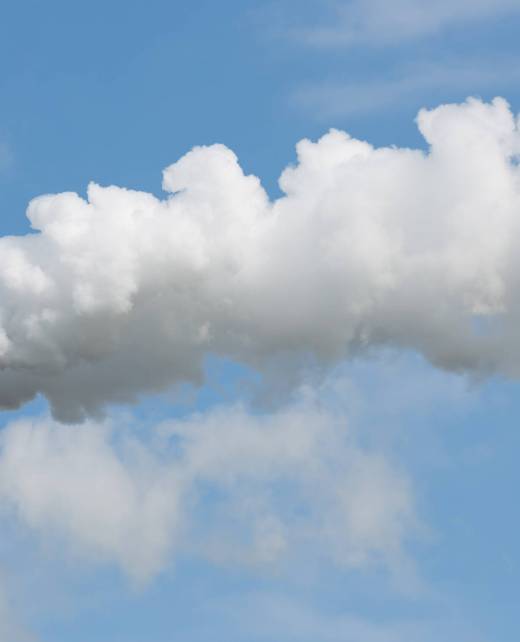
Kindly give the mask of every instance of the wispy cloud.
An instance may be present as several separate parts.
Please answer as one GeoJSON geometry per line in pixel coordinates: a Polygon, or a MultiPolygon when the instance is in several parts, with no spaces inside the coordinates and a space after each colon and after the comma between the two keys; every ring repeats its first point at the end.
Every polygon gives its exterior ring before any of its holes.
{"type": "Polygon", "coordinates": [[[415,619],[402,617],[381,617],[375,619],[348,612],[337,613],[332,609],[321,609],[300,599],[280,593],[260,593],[260,592],[217,601],[210,605],[215,610],[227,612],[230,622],[243,633],[244,639],[249,638],[252,627],[261,640],[269,641],[282,639],[291,642],[314,642],[318,640],[325,642],[437,642],[441,639],[446,640],[455,637],[460,642],[483,642],[487,639],[482,635],[469,623],[460,622],[444,607],[442,616],[434,619],[430,616],[415,619]]]}
{"type": "Polygon", "coordinates": [[[432,92],[456,99],[468,95],[479,95],[490,92],[501,93],[510,85],[520,80],[520,71],[512,59],[476,60],[448,60],[444,62],[407,64],[393,69],[384,68],[384,73],[368,79],[329,82],[309,84],[298,89],[291,95],[291,102],[318,120],[327,121],[334,118],[385,110],[406,105],[410,108],[415,108],[424,103],[425,98],[431,96],[432,92]]]}
{"type": "Polygon", "coordinates": [[[343,416],[325,408],[306,391],[298,402],[272,415],[253,416],[241,406],[222,408],[157,426],[146,444],[127,428],[91,422],[71,428],[50,420],[21,420],[4,429],[1,439],[0,472],[0,506],[11,509],[21,524],[48,540],[61,542],[69,552],[91,561],[117,564],[135,580],[144,581],[168,566],[171,552],[187,552],[224,564],[268,567],[305,550],[319,550],[322,557],[344,568],[380,567],[398,571],[407,558],[404,545],[416,528],[413,494],[408,478],[384,454],[359,447],[343,416]]]}
{"type": "Polygon", "coordinates": [[[395,0],[391,2],[384,0],[340,0],[332,4],[331,20],[317,26],[302,28],[299,33],[301,39],[310,44],[320,46],[382,46],[393,45],[436,34],[449,27],[473,23],[487,19],[500,17],[520,10],[520,6],[517,0],[439,0],[435,2],[425,2],[421,0],[395,0]]]}

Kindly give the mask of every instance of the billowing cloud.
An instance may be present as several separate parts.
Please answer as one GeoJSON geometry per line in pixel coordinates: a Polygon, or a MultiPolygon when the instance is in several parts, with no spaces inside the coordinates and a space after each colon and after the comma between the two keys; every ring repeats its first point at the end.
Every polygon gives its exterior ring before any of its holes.
{"type": "Polygon", "coordinates": [[[23,419],[8,426],[0,435],[0,506],[10,517],[49,542],[59,542],[59,549],[91,561],[116,564],[137,581],[143,581],[167,567],[175,553],[189,553],[223,565],[270,566],[310,550],[318,550],[321,557],[346,567],[381,566],[398,569],[406,558],[403,546],[416,527],[413,495],[407,477],[379,452],[359,447],[342,414],[325,408],[316,396],[307,392],[295,403],[270,415],[251,415],[241,406],[226,407],[161,424],[150,430],[145,441],[127,425],[108,422],[65,426],[50,419],[23,419]]]}
{"type": "Polygon", "coordinates": [[[472,99],[461,105],[448,105],[418,113],[418,126],[429,145],[429,151],[393,148],[378,149],[334,129],[316,142],[304,140],[297,144],[298,162],[284,171],[279,181],[285,196],[270,202],[257,177],[244,175],[233,152],[221,145],[196,148],[164,171],[164,187],[171,195],[164,201],[146,193],[90,184],[87,201],[73,193],[43,196],[32,201],[27,212],[36,234],[0,238],[0,405],[13,408],[41,392],[49,399],[56,417],[74,422],[112,402],[133,400],[140,393],[162,390],[179,381],[202,381],[202,365],[207,354],[223,355],[284,379],[303,365],[331,363],[366,350],[388,345],[416,350],[438,366],[458,372],[500,372],[513,377],[520,373],[518,248],[520,200],[519,125],[502,98],[488,104],[472,99]]]}

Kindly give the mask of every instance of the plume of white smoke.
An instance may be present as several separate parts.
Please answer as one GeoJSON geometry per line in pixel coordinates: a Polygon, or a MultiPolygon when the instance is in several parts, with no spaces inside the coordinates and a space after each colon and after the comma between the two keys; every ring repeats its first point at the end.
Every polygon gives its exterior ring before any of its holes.
{"type": "Polygon", "coordinates": [[[221,354],[265,371],[311,362],[326,364],[365,350],[387,345],[414,349],[442,368],[480,373],[499,372],[516,377],[520,372],[520,290],[519,273],[520,170],[516,161],[520,141],[518,123],[502,98],[486,104],[472,98],[462,105],[447,105],[418,114],[418,126],[430,146],[429,151],[374,147],[334,130],[315,143],[305,139],[297,145],[298,162],[284,171],[279,182],[285,195],[272,203],[256,177],[244,175],[232,151],[220,145],[196,148],[164,171],[164,187],[171,195],[166,200],[116,187],[89,186],[87,201],[72,193],[43,196],[32,201],[27,212],[36,234],[0,238],[0,406],[14,408],[40,392],[50,400],[56,418],[72,422],[99,411],[106,403],[132,400],[140,393],[161,390],[179,381],[201,381],[203,360],[207,354],[221,354]]]}

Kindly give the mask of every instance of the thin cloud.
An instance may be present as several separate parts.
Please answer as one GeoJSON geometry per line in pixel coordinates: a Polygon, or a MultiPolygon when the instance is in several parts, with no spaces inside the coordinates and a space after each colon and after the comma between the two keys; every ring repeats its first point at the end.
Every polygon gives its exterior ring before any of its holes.
{"type": "Polygon", "coordinates": [[[502,91],[520,80],[520,73],[512,59],[501,59],[493,61],[472,60],[464,61],[456,60],[430,64],[426,63],[400,66],[393,72],[386,68],[384,77],[367,80],[310,84],[299,89],[292,94],[291,102],[319,121],[329,121],[334,118],[387,111],[403,106],[420,105],[426,96],[432,93],[467,95],[502,91]]]}
{"type": "Polygon", "coordinates": [[[336,47],[363,46],[376,47],[400,44],[422,38],[435,35],[446,29],[490,19],[498,18],[520,11],[518,0],[440,0],[436,2],[424,2],[420,0],[397,0],[390,2],[383,0],[348,0],[335,2],[332,9],[330,22],[321,25],[299,30],[299,38],[307,43],[315,46],[336,47]]]}
{"type": "Polygon", "coordinates": [[[0,461],[0,506],[23,525],[49,542],[59,542],[59,548],[94,563],[116,564],[137,582],[144,582],[169,566],[173,554],[189,553],[221,564],[254,567],[277,567],[283,560],[316,549],[321,557],[346,568],[380,567],[398,570],[406,557],[405,544],[417,527],[413,494],[408,478],[380,452],[359,448],[343,417],[324,406],[307,392],[295,403],[271,415],[252,416],[241,405],[217,409],[180,420],[166,422],[151,430],[151,440],[146,443],[133,436],[127,425],[88,422],[79,426],[64,426],[48,419],[23,419],[2,430],[0,461]]]}
{"type": "Polygon", "coordinates": [[[252,628],[260,635],[262,640],[283,640],[299,642],[313,642],[318,639],[324,642],[407,642],[415,641],[432,642],[453,637],[462,642],[486,642],[487,638],[469,623],[459,622],[449,612],[449,608],[443,607],[443,617],[434,619],[425,618],[381,617],[376,620],[347,612],[339,614],[333,610],[319,609],[303,600],[280,593],[257,592],[213,602],[210,615],[218,611],[226,613],[230,622],[246,638],[250,637],[252,628]]]}

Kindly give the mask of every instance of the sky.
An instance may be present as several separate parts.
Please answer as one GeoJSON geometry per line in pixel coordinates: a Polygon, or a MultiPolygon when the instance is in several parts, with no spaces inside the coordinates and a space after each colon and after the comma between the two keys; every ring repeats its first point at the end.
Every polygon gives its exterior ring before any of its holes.
{"type": "Polygon", "coordinates": [[[518,67],[519,0],[393,0],[266,0],[123,3],[118,0],[84,3],[32,1],[3,6],[0,26],[0,642],[440,642],[510,642],[516,639],[520,588],[520,517],[517,506],[520,400],[520,96],[518,67]]]}

